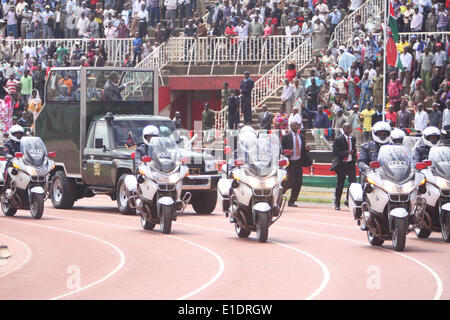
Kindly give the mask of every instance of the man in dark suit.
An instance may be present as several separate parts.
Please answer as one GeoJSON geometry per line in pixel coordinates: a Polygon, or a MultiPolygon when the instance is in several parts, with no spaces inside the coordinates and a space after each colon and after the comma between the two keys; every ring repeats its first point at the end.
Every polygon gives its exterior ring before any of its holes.
{"type": "Polygon", "coordinates": [[[242,112],[244,116],[244,124],[250,124],[251,122],[252,117],[251,102],[251,93],[254,87],[254,80],[250,78],[250,72],[245,70],[244,74],[244,78],[241,82],[240,87],[241,96],[240,94],[241,100],[241,106],[242,112]]]}
{"type": "MultiPolygon", "coordinates": [[[[345,123],[343,126],[343,135],[336,138],[333,144],[333,155],[334,157],[332,166],[329,170],[335,171],[337,175],[337,183],[335,191],[335,210],[340,210],[340,202],[346,176],[348,176],[349,184],[356,182],[356,169],[355,165],[356,159],[356,138],[351,136],[352,128],[351,124],[345,123]]],[[[348,189],[347,192],[347,198],[346,203],[348,206],[348,189]]]]}
{"type": "Polygon", "coordinates": [[[289,159],[289,165],[287,168],[287,187],[283,191],[291,188],[291,195],[287,205],[290,207],[298,207],[295,203],[298,197],[302,185],[303,175],[302,167],[306,166],[310,166],[310,159],[308,154],[309,150],[305,143],[305,137],[299,133],[300,126],[297,121],[292,121],[290,125],[290,130],[286,135],[282,136],[281,145],[284,153],[289,159]]]}
{"type": "Polygon", "coordinates": [[[273,116],[267,109],[267,105],[264,104],[262,107],[262,111],[261,112],[258,116],[258,125],[260,129],[269,130],[271,129],[271,127],[273,116]]]}

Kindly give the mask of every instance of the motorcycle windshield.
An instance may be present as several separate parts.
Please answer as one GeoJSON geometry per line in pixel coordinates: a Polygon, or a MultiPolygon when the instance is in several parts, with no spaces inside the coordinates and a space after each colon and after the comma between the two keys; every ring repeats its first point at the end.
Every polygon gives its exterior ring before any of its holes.
{"type": "Polygon", "coordinates": [[[152,159],[156,169],[162,172],[169,172],[174,170],[177,164],[178,159],[179,155],[176,143],[173,137],[154,137],[150,140],[149,151],[149,155],[152,159]]]}
{"type": "Polygon", "coordinates": [[[412,167],[412,158],[408,150],[404,146],[398,145],[386,145],[381,147],[378,156],[378,161],[380,162],[381,172],[382,176],[394,182],[402,182],[408,179],[413,171],[411,165],[412,167]]]}
{"type": "Polygon", "coordinates": [[[20,149],[23,156],[22,160],[26,164],[31,165],[37,167],[44,165],[46,158],[47,152],[44,144],[40,137],[23,137],[20,141],[20,149]]]}
{"type": "Polygon", "coordinates": [[[431,169],[435,175],[437,175],[450,180],[450,146],[437,146],[431,148],[429,154],[429,158],[432,162],[431,169]]]}
{"type": "Polygon", "coordinates": [[[271,174],[276,166],[278,166],[279,148],[279,141],[275,135],[260,133],[258,137],[255,132],[246,132],[239,135],[239,158],[244,160],[244,166],[254,175],[263,177],[271,174]]]}

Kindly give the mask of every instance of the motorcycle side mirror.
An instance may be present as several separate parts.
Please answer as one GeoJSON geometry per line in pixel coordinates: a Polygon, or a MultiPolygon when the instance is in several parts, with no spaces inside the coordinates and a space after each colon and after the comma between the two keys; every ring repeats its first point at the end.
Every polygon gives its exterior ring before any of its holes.
{"type": "Polygon", "coordinates": [[[23,153],[19,152],[16,152],[15,155],[16,158],[22,158],[23,157],[23,153]]]}
{"type": "Polygon", "coordinates": [[[131,159],[135,159],[135,152],[132,152],[130,157],[131,159]]]}
{"type": "Polygon", "coordinates": [[[56,152],[49,152],[48,155],[49,158],[55,158],[56,156],[56,152]]]}
{"type": "Polygon", "coordinates": [[[0,161],[6,161],[6,157],[2,157],[4,156],[0,157],[0,161]]]}
{"type": "Polygon", "coordinates": [[[151,157],[149,156],[144,156],[143,158],[142,156],[142,161],[143,163],[147,163],[151,161],[151,157]]]}
{"type": "Polygon", "coordinates": [[[380,167],[380,163],[377,161],[372,161],[371,163],[370,161],[369,167],[372,169],[378,169],[380,167]]]}
{"type": "Polygon", "coordinates": [[[225,146],[224,151],[225,154],[231,154],[231,147],[229,146],[225,146]]]}
{"type": "Polygon", "coordinates": [[[286,166],[288,165],[288,161],[285,159],[281,159],[283,160],[279,160],[279,166],[282,167],[286,166]]]}
{"type": "Polygon", "coordinates": [[[421,162],[420,162],[416,164],[416,169],[418,170],[422,170],[427,168],[427,165],[425,163],[421,162]]]}
{"type": "Polygon", "coordinates": [[[432,161],[430,160],[426,160],[422,162],[428,167],[430,167],[432,165],[432,161]]]}
{"type": "Polygon", "coordinates": [[[240,166],[244,165],[244,161],[242,159],[238,159],[234,161],[234,165],[238,167],[239,166],[240,166]]]}

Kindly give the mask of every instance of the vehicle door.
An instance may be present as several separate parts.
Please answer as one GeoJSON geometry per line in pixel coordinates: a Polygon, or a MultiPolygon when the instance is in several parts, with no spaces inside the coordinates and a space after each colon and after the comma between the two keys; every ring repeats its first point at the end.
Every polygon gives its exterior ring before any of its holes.
{"type": "Polygon", "coordinates": [[[82,171],[83,178],[86,184],[96,186],[112,187],[114,184],[112,176],[112,166],[111,145],[108,133],[108,128],[105,121],[96,121],[93,125],[89,133],[86,147],[83,152],[82,171]]]}

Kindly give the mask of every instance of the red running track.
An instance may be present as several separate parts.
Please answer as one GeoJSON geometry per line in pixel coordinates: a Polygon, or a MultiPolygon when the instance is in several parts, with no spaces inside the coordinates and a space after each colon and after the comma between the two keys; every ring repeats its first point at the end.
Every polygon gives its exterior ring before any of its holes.
{"type": "Polygon", "coordinates": [[[287,300],[318,299],[450,299],[450,245],[441,241],[439,233],[433,233],[428,240],[417,239],[414,233],[408,234],[405,252],[395,252],[389,240],[381,248],[369,246],[365,233],[359,230],[347,209],[336,211],[326,206],[300,204],[298,208],[286,208],[284,214],[270,229],[268,243],[258,243],[253,232],[248,240],[236,237],[233,226],[223,214],[219,205],[212,215],[195,215],[190,207],[173,223],[171,235],[159,233],[158,225],[153,231],[143,231],[138,216],[125,216],[118,213],[115,202],[102,195],[94,198],[79,200],[72,210],[56,210],[48,200],[42,220],[33,220],[28,211],[20,211],[13,217],[0,216],[0,243],[7,244],[12,254],[10,259],[0,262],[0,299],[218,299],[222,300],[277,299],[287,300]]]}

